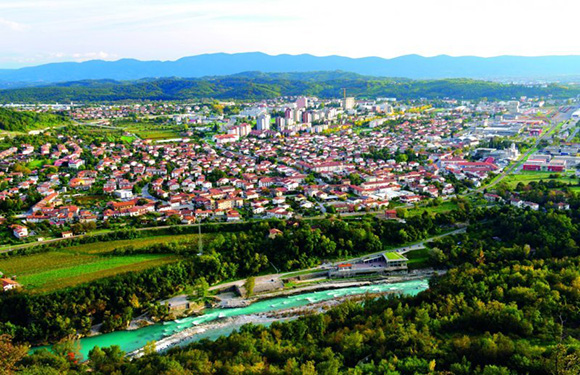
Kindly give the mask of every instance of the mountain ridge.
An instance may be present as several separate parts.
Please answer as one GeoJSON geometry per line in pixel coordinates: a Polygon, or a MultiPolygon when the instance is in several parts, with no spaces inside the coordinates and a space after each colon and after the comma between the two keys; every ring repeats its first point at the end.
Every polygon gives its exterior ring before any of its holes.
{"type": "Polygon", "coordinates": [[[266,73],[325,71],[333,71],[338,70],[376,77],[401,77],[415,79],[467,78],[493,80],[520,79],[559,79],[569,77],[580,77],[580,56],[574,55],[533,56],[533,57],[508,55],[493,57],[459,56],[440,55],[431,57],[426,57],[414,54],[387,59],[375,56],[356,58],[335,55],[325,56],[316,56],[309,54],[292,55],[288,54],[270,55],[259,52],[247,52],[243,53],[214,53],[183,57],[179,59],[165,61],[157,60],[145,61],[129,58],[114,61],[94,60],[82,62],[60,62],[16,69],[0,69],[0,87],[11,87],[37,85],[75,80],[94,79],[133,80],[144,78],[164,78],[169,77],[192,78],[229,75],[250,71],[260,71],[266,73]]]}

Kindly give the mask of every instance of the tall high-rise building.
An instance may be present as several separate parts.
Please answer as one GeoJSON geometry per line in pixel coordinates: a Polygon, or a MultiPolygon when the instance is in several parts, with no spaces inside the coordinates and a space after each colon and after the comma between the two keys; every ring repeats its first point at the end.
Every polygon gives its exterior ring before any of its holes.
{"type": "Polygon", "coordinates": [[[277,129],[280,131],[282,131],[286,129],[286,119],[282,117],[276,117],[276,120],[275,118],[277,129]]]}
{"type": "Polygon", "coordinates": [[[519,113],[519,107],[520,103],[517,101],[508,101],[506,107],[507,110],[511,113],[519,113]]]}
{"type": "Polygon", "coordinates": [[[345,97],[343,100],[343,109],[345,110],[349,110],[354,108],[355,104],[355,98],[353,97],[345,97]]]}
{"type": "Polygon", "coordinates": [[[296,101],[296,105],[298,109],[308,108],[308,98],[304,97],[299,97],[296,101]]]}
{"type": "Polygon", "coordinates": [[[302,117],[303,111],[301,110],[297,110],[295,111],[294,112],[294,120],[297,124],[298,123],[302,122],[302,117]]]}
{"type": "Polygon", "coordinates": [[[263,113],[257,117],[257,130],[263,131],[265,130],[269,130],[270,128],[270,123],[271,117],[268,113],[263,113]]]}

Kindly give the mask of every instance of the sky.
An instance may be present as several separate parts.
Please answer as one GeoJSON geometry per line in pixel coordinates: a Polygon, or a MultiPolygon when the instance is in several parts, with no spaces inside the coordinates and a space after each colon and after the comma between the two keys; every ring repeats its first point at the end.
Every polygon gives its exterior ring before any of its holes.
{"type": "Polygon", "coordinates": [[[0,68],[14,68],[61,61],[112,60],[135,58],[142,60],[171,60],[204,53],[225,52],[229,53],[258,51],[270,54],[295,54],[308,53],[319,56],[338,55],[353,57],[377,56],[387,58],[410,54],[429,56],[444,54],[455,56],[470,55],[487,57],[502,55],[580,55],[580,42],[577,19],[580,14],[580,2],[575,0],[350,0],[53,0],[0,0],[0,68]]]}

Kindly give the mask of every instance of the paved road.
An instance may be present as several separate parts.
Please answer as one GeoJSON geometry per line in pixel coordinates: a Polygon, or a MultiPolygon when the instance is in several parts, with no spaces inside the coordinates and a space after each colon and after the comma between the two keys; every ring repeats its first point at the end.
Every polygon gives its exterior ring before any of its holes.
{"type": "Polygon", "coordinates": [[[157,202],[161,202],[162,204],[166,204],[167,202],[157,198],[154,196],[150,194],[149,189],[150,184],[148,182],[147,184],[143,186],[140,196],[141,197],[157,202]]]}
{"type": "MultiPolygon", "coordinates": [[[[404,246],[392,249],[388,251],[394,251],[403,254],[408,252],[417,250],[425,248],[425,244],[429,243],[441,238],[452,235],[466,232],[466,228],[461,228],[450,232],[439,235],[431,237],[415,244],[404,246]]],[[[385,251],[380,251],[380,252],[369,254],[363,256],[350,259],[345,261],[341,261],[340,263],[347,262],[355,262],[361,259],[370,257],[371,256],[375,256],[383,253],[385,251]]]]}
{"type": "Polygon", "coordinates": [[[569,142],[573,141],[572,140],[576,135],[580,129],[580,128],[576,127],[577,128],[573,128],[569,136],[566,141],[569,142]]]}

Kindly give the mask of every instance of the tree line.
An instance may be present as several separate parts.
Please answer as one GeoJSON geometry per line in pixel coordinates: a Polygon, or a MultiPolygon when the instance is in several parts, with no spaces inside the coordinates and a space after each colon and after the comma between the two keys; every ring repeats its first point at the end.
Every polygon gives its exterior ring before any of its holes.
{"type": "Polygon", "coordinates": [[[358,97],[395,97],[402,100],[419,98],[436,99],[449,98],[506,100],[516,97],[548,97],[565,99],[578,95],[580,91],[577,87],[558,84],[528,86],[467,79],[413,80],[357,76],[336,78],[332,77],[321,79],[303,79],[299,77],[278,76],[274,74],[265,74],[256,76],[228,76],[205,78],[165,78],[152,80],[126,81],[110,81],[88,80],[58,84],[51,86],[19,88],[0,91],[0,102],[66,102],[70,101],[97,102],[160,100],[225,99],[253,100],[275,98],[283,96],[309,95],[324,98],[341,97],[342,89],[346,87],[351,94],[358,97]]]}

